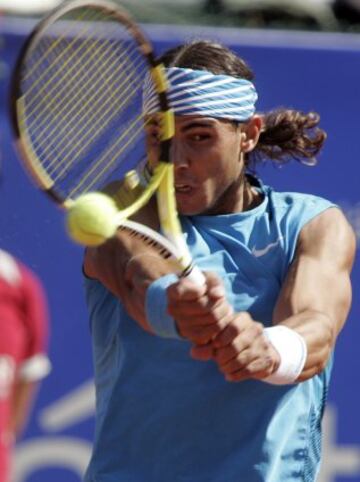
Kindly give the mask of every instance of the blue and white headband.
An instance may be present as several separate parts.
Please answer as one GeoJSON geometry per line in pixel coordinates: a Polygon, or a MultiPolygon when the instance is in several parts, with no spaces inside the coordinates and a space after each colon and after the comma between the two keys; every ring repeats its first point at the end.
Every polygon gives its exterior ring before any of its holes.
{"type": "MultiPolygon", "coordinates": [[[[243,122],[251,118],[255,112],[255,104],[258,97],[254,86],[250,81],[226,75],[215,75],[210,72],[201,70],[194,70],[186,68],[171,67],[166,69],[169,85],[168,97],[170,106],[174,111],[176,115],[196,115],[227,119],[243,122]]],[[[143,109],[146,114],[152,114],[159,111],[158,100],[149,77],[145,82],[144,88],[143,109]]]]}

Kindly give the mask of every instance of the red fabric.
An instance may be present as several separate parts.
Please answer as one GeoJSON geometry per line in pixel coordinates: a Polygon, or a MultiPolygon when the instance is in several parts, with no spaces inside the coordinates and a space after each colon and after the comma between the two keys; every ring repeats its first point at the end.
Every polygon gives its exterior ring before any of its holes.
{"type": "Polygon", "coordinates": [[[17,262],[20,274],[20,281],[12,286],[2,277],[0,268],[0,318],[1,326],[0,349],[0,354],[8,354],[12,356],[17,364],[39,353],[47,352],[47,340],[48,336],[47,327],[47,322],[48,316],[44,293],[38,278],[28,268],[17,262]]]}
{"type": "MultiPolygon", "coordinates": [[[[18,270],[18,277],[11,281],[4,275],[0,265],[0,321],[1,325],[0,346],[0,363],[3,368],[11,359],[15,369],[15,377],[17,367],[26,360],[39,353],[46,353],[47,349],[48,328],[48,312],[44,293],[37,276],[22,264],[14,260],[18,270]]],[[[10,455],[12,447],[11,441],[8,440],[7,429],[9,421],[11,406],[10,396],[5,396],[4,387],[0,388],[0,482],[6,482],[10,455]]]]}

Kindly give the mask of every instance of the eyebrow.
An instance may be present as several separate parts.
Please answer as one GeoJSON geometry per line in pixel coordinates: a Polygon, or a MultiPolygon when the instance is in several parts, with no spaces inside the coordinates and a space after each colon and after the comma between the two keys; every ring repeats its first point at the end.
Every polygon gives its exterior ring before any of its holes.
{"type": "Polygon", "coordinates": [[[200,128],[213,127],[215,126],[215,122],[212,120],[207,120],[203,119],[205,120],[197,120],[191,121],[188,123],[179,127],[183,131],[187,131],[194,128],[200,128]]]}

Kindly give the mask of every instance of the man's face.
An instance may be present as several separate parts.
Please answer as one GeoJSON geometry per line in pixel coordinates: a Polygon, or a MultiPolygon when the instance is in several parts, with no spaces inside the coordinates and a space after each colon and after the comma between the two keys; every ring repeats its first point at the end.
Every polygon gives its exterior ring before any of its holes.
{"type": "MultiPolygon", "coordinates": [[[[171,147],[171,160],[174,164],[176,201],[179,213],[186,215],[207,214],[222,214],[235,212],[237,208],[239,185],[244,167],[241,144],[241,128],[228,121],[202,116],[176,116],[176,128],[171,147]]],[[[148,129],[148,145],[150,158],[156,158],[156,125],[148,129]]]]}

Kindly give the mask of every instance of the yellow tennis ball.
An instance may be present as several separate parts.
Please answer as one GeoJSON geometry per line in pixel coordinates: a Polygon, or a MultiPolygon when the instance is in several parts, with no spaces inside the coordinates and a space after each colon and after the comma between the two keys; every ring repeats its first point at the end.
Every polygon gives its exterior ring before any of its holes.
{"type": "Polygon", "coordinates": [[[99,192],[91,192],[78,197],[68,211],[66,221],[66,226],[69,236],[76,242],[82,245],[89,246],[98,246],[114,235],[117,228],[116,215],[118,211],[115,203],[111,197],[99,192]]]}

